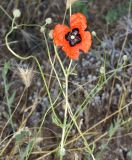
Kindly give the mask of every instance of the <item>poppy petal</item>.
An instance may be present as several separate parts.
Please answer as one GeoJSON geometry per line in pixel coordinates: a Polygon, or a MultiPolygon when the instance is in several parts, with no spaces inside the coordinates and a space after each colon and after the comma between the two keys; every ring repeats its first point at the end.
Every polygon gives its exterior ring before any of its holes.
{"type": "Polygon", "coordinates": [[[70,45],[68,46],[69,45],[65,46],[61,49],[64,51],[68,57],[74,60],[78,59],[79,55],[79,48],[77,47],[71,47],[70,45]]]}
{"type": "Polygon", "coordinates": [[[86,18],[83,14],[79,13],[78,13],[71,15],[70,20],[70,25],[72,29],[75,28],[82,29],[80,30],[85,30],[87,27],[87,22],[86,18]]]}
{"type": "Polygon", "coordinates": [[[89,48],[90,49],[92,42],[92,37],[90,32],[86,31],[81,31],[80,33],[82,40],[78,47],[79,47],[79,49],[85,52],[88,52],[89,48]]]}
{"type": "Polygon", "coordinates": [[[66,41],[65,36],[70,30],[68,26],[67,28],[67,26],[62,24],[57,24],[59,25],[56,25],[54,30],[53,31],[53,36],[55,45],[59,46],[63,46],[67,45],[68,41],[66,41]]]}

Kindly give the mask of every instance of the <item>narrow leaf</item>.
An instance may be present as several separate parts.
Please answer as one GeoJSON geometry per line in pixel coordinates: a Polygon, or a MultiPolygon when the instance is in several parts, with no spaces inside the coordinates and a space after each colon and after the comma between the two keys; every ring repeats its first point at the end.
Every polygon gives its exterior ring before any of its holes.
{"type": "Polygon", "coordinates": [[[13,92],[13,93],[9,99],[8,102],[9,106],[11,106],[14,100],[16,93],[17,92],[13,92]]]}
{"type": "Polygon", "coordinates": [[[7,74],[9,69],[10,69],[10,62],[9,61],[5,63],[4,66],[3,71],[2,69],[2,74],[3,80],[5,78],[7,74]]]}

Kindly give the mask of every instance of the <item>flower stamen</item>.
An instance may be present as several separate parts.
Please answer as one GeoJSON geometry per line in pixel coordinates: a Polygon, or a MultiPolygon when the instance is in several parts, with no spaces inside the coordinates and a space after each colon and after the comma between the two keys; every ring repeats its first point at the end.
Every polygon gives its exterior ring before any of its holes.
{"type": "Polygon", "coordinates": [[[73,30],[72,28],[72,31],[67,33],[65,36],[65,38],[69,43],[71,47],[72,47],[81,42],[81,37],[79,33],[79,29],[78,28],[74,28],[73,30]]]}

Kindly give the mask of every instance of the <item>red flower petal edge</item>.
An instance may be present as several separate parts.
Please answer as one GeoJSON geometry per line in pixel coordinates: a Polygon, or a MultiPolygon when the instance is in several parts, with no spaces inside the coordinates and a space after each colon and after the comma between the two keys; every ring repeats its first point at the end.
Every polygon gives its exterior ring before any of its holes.
{"type": "Polygon", "coordinates": [[[81,50],[85,52],[85,53],[88,52],[91,46],[92,42],[92,38],[90,32],[84,30],[87,28],[87,22],[86,18],[83,14],[79,13],[74,13],[76,14],[71,15],[70,20],[70,27],[65,26],[67,25],[61,24],[57,24],[54,29],[53,32],[53,36],[54,42],[56,46],[61,46],[63,51],[65,52],[68,57],[74,60],[78,59],[79,55],[79,51],[81,50]]]}

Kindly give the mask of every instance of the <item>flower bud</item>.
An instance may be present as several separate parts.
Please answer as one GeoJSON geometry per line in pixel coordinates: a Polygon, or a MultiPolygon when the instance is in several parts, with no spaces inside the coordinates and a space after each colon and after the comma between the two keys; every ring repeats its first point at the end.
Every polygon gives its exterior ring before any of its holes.
{"type": "Polygon", "coordinates": [[[13,11],[13,15],[16,19],[17,18],[21,16],[21,11],[18,9],[14,9],[13,11]]]}
{"type": "Polygon", "coordinates": [[[66,153],[65,148],[61,148],[60,150],[60,154],[61,156],[65,156],[66,153]]]}
{"type": "Polygon", "coordinates": [[[94,31],[93,30],[91,34],[95,37],[96,37],[96,32],[94,31]]]}
{"type": "Polygon", "coordinates": [[[105,69],[103,65],[100,69],[100,73],[102,74],[105,74],[105,69]]]}
{"type": "Polygon", "coordinates": [[[53,30],[50,30],[49,34],[49,38],[52,39],[53,39],[53,30]]]}
{"type": "Polygon", "coordinates": [[[47,23],[45,24],[51,24],[52,23],[52,19],[50,18],[46,18],[45,22],[47,23]]]}
{"type": "Polygon", "coordinates": [[[45,27],[43,26],[41,26],[40,31],[42,33],[44,33],[45,27]]]}
{"type": "Polygon", "coordinates": [[[128,59],[127,55],[123,55],[122,59],[125,61],[129,60],[128,59]]]}

